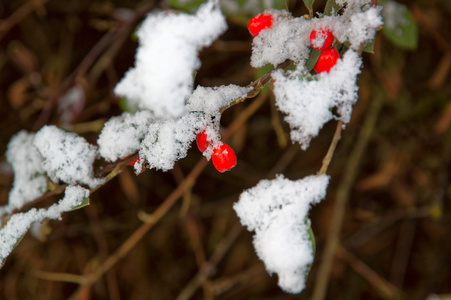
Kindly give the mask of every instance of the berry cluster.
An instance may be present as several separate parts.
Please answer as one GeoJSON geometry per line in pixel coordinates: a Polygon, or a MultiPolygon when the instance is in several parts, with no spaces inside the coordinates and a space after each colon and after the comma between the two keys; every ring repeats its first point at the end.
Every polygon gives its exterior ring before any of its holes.
{"type": "MultiPolygon", "coordinates": [[[[232,148],[226,144],[221,143],[216,147],[214,148],[212,156],[212,162],[215,167],[219,172],[223,172],[227,171],[236,166],[237,160],[236,156],[232,148]]],[[[197,135],[196,142],[198,147],[201,152],[204,152],[208,147],[210,142],[205,130],[197,135]]]]}
{"type": "MultiPolygon", "coordinates": [[[[322,51],[313,69],[318,73],[324,72],[325,71],[329,72],[331,68],[335,65],[340,56],[339,53],[332,45],[334,41],[334,37],[332,33],[329,29],[325,28],[316,28],[311,31],[310,38],[310,42],[312,47],[318,50],[322,51]]],[[[273,16],[268,13],[261,13],[251,18],[248,23],[248,28],[253,37],[255,37],[259,34],[261,30],[270,28],[273,24],[273,16]]]]}
{"type": "Polygon", "coordinates": [[[310,42],[313,48],[317,49],[322,51],[314,67],[314,70],[319,73],[326,71],[328,72],[336,63],[340,56],[338,51],[332,46],[334,40],[334,36],[330,30],[326,28],[320,28],[316,29],[313,29],[310,35],[310,42]]]}

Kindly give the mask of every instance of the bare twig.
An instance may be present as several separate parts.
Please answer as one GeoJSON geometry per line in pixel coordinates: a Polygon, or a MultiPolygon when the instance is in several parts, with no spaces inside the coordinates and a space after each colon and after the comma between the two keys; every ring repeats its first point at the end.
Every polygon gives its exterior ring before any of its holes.
{"type": "Polygon", "coordinates": [[[45,4],[49,0],[30,0],[25,3],[5,20],[0,23],[0,41],[6,34],[10,30],[24,19],[30,14],[37,9],[45,4]]]}
{"type": "Polygon", "coordinates": [[[352,268],[369,282],[376,290],[382,298],[387,299],[401,299],[403,295],[402,291],[397,288],[378,275],[375,271],[368,267],[367,265],[352,254],[342,247],[339,247],[336,253],[337,257],[348,263],[352,268]]]}
{"type": "Polygon", "coordinates": [[[176,299],[179,300],[185,300],[190,299],[197,289],[209,276],[213,275],[217,265],[223,258],[227,251],[232,245],[241,232],[242,228],[241,224],[237,223],[231,230],[227,236],[216,249],[208,262],[196,275],[185,287],[176,299]]]}
{"type": "Polygon", "coordinates": [[[331,143],[329,147],[328,151],[323,159],[321,168],[319,172],[318,171],[318,175],[321,175],[326,174],[329,165],[331,161],[337,145],[339,140],[341,139],[341,133],[343,126],[343,122],[340,120],[337,124],[335,132],[331,143]]]}
{"type": "Polygon", "coordinates": [[[353,183],[357,175],[359,165],[371,136],[383,101],[383,96],[377,95],[373,101],[367,115],[359,135],[357,143],[349,157],[344,172],[344,177],[337,191],[334,213],[322,258],[321,264],[318,271],[312,298],[314,300],[322,300],[325,296],[329,278],[329,274],[337,247],[339,246],[340,233],[345,211],[346,204],[349,198],[350,191],[353,183]]]}

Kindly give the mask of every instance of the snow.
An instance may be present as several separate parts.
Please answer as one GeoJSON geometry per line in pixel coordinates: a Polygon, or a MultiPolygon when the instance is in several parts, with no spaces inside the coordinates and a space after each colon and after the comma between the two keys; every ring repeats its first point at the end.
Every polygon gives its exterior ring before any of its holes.
{"type": "Polygon", "coordinates": [[[253,40],[252,48],[251,65],[256,68],[262,67],[268,64],[278,65],[288,59],[296,61],[306,60],[308,58],[310,45],[309,36],[312,29],[312,23],[304,18],[291,18],[290,12],[284,11],[280,11],[269,9],[264,12],[273,15],[273,25],[270,29],[262,30],[253,40]]]}
{"type": "Polygon", "coordinates": [[[149,125],[144,139],[141,144],[141,148],[139,154],[140,159],[135,165],[136,172],[140,172],[142,163],[146,160],[152,168],[165,171],[172,169],[175,162],[185,157],[192,143],[196,139],[196,135],[206,129],[210,141],[209,146],[203,154],[209,159],[215,147],[219,144],[220,140],[219,132],[220,110],[222,107],[227,106],[237,98],[246,96],[250,89],[233,85],[210,88],[200,86],[199,85],[188,100],[186,106],[187,112],[179,118],[174,120],[156,120],[149,125]]]}
{"type": "Polygon", "coordinates": [[[311,205],[316,204],[324,198],[329,180],[329,176],[324,175],[318,176],[312,175],[300,180],[292,181],[280,175],[273,180],[262,180],[254,187],[243,192],[240,196],[238,202],[234,204],[234,208],[242,223],[250,231],[254,231],[254,246],[259,257],[264,263],[269,273],[277,273],[279,277],[279,286],[288,293],[298,293],[305,288],[305,278],[313,261],[313,250],[309,232],[309,224],[307,218],[311,205]]]}
{"type": "Polygon", "coordinates": [[[380,9],[363,5],[369,1],[344,1],[348,3],[342,15],[332,16],[324,16],[307,20],[304,17],[294,18],[286,11],[267,10],[265,12],[273,15],[275,20],[273,26],[269,29],[262,31],[258,36],[253,39],[253,44],[251,60],[251,65],[256,68],[265,66],[267,64],[277,65],[288,59],[292,60],[303,66],[309,55],[310,42],[309,38],[312,28],[329,28],[337,40],[342,43],[349,42],[351,49],[359,50],[360,46],[370,41],[374,38],[377,28],[383,24],[380,14],[380,9]]]}
{"type": "Polygon", "coordinates": [[[331,69],[329,73],[325,72],[319,74],[317,80],[313,80],[309,77],[303,77],[303,73],[296,71],[285,75],[282,70],[273,73],[274,83],[274,92],[276,99],[276,104],[280,111],[286,115],[285,120],[290,124],[291,132],[291,138],[293,142],[298,142],[304,150],[307,149],[312,138],[316,137],[324,124],[334,118],[331,108],[336,107],[338,116],[334,117],[346,123],[350,121],[352,110],[352,106],[357,100],[357,93],[358,87],[356,84],[357,76],[360,72],[361,60],[358,54],[352,50],[348,50],[344,55],[343,59],[339,59],[336,65],[331,69]]]}
{"type": "Polygon", "coordinates": [[[59,121],[63,124],[67,125],[70,124],[73,119],[81,112],[84,107],[86,99],[85,92],[81,84],[77,84],[66,92],[66,94],[61,97],[58,102],[58,112],[60,115],[59,121]]]}
{"type": "Polygon", "coordinates": [[[185,111],[184,103],[192,91],[193,85],[193,74],[202,64],[197,56],[197,52],[212,43],[221,34],[227,29],[225,18],[220,11],[218,1],[210,0],[199,7],[196,15],[189,15],[181,13],[165,12],[149,15],[142,24],[137,33],[139,40],[139,45],[136,55],[135,67],[129,70],[124,77],[118,84],[114,90],[117,95],[126,97],[130,104],[144,110],[151,110],[158,118],[177,118],[182,116],[185,111]]]}
{"type": "Polygon", "coordinates": [[[219,116],[219,110],[223,107],[229,106],[230,102],[238,98],[244,98],[251,89],[252,88],[243,87],[235,85],[222,85],[224,86],[212,87],[206,87],[198,86],[189,99],[187,103],[187,109],[193,112],[197,111],[201,111],[212,116],[217,115],[219,116]]]}
{"type": "Polygon", "coordinates": [[[144,162],[144,158],[148,162],[151,168],[166,171],[173,168],[175,161],[185,157],[190,146],[196,135],[196,128],[201,128],[204,123],[201,118],[197,117],[196,114],[187,114],[175,121],[168,120],[161,122],[157,122],[150,124],[148,131],[142,143],[140,152],[139,153],[140,160],[136,165],[140,165],[144,162]]]}
{"type": "Polygon", "coordinates": [[[46,209],[39,209],[33,208],[24,213],[18,213],[11,216],[11,217],[3,228],[0,229],[0,266],[3,265],[5,259],[34,222],[40,222],[46,219],[61,219],[61,214],[70,210],[82,204],[83,199],[89,197],[89,190],[83,188],[79,186],[68,186],[65,191],[65,195],[62,200],[46,209]]]}
{"type": "Polygon", "coordinates": [[[33,145],[35,134],[24,131],[21,131],[12,137],[7,147],[6,156],[7,162],[11,165],[14,172],[14,179],[13,186],[9,194],[9,200],[8,205],[0,208],[0,216],[6,213],[10,213],[15,209],[22,207],[25,204],[41,196],[47,190],[47,180],[45,176],[45,172],[41,165],[42,163],[42,158],[39,152],[33,145]]]}
{"type": "Polygon", "coordinates": [[[105,123],[97,142],[99,149],[99,154],[108,161],[113,162],[120,158],[123,158],[134,153],[140,149],[140,145],[146,134],[150,123],[156,119],[154,115],[149,111],[141,111],[134,114],[125,112],[120,116],[113,117],[105,123]]]}
{"type": "Polygon", "coordinates": [[[405,25],[408,21],[406,18],[407,7],[397,2],[393,1],[386,1],[383,6],[381,13],[383,17],[384,23],[387,28],[393,31],[396,31],[400,36],[402,33],[402,25],[405,25]]]}
{"type": "Polygon", "coordinates": [[[97,155],[97,148],[89,143],[83,138],[73,133],[67,132],[52,125],[50,126],[45,126],[39,130],[36,134],[33,144],[41,155],[43,159],[41,165],[51,180],[55,182],[62,181],[69,184],[85,184],[92,188],[103,183],[103,179],[93,177],[93,163],[97,155]]]}

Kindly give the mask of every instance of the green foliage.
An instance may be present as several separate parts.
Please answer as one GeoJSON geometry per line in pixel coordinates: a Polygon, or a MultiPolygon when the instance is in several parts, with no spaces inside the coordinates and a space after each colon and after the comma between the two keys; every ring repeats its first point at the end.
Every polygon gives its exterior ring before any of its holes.
{"type": "Polygon", "coordinates": [[[387,12],[388,8],[382,11],[385,25],[382,30],[382,34],[395,45],[403,49],[414,50],[417,48],[418,40],[418,32],[417,25],[411,13],[405,5],[391,1],[383,1],[381,5],[390,5],[390,12],[387,12]]]}
{"type": "Polygon", "coordinates": [[[303,1],[305,5],[309,11],[310,15],[314,14],[313,13],[313,4],[315,0],[303,0],[303,1]]]}
{"type": "Polygon", "coordinates": [[[130,104],[128,100],[124,97],[120,97],[118,100],[118,104],[120,109],[124,112],[127,112],[134,113],[138,111],[138,108],[130,104]]]}
{"type": "Polygon", "coordinates": [[[342,8],[341,6],[337,4],[335,0],[328,0],[325,7],[324,12],[325,15],[330,15],[335,14],[342,8]]]}
{"type": "Polygon", "coordinates": [[[311,71],[314,67],[322,51],[312,48],[310,54],[310,55],[307,61],[306,62],[306,67],[308,71],[311,71]]]}
{"type": "Polygon", "coordinates": [[[88,197],[84,198],[83,197],[82,203],[79,205],[72,207],[71,211],[72,211],[83,208],[84,207],[90,204],[90,201],[88,197]]]}
{"type": "Polygon", "coordinates": [[[201,4],[206,1],[202,0],[168,0],[169,4],[173,7],[177,9],[192,13],[196,11],[200,4],[201,4]]]}

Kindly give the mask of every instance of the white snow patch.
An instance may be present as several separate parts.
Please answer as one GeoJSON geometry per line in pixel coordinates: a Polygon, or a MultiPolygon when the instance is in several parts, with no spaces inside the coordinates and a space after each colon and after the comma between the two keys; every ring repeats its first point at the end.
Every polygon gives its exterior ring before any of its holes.
{"type": "Polygon", "coordinates": [[[325,175],[318,176],[312,175],[296,181],[292,181],[280,175],[273,180],[263,180],[255,187],[245,191],[241,194],[238,202],[234,204],[234,208],[242,223],[250,231],[255,231],[254,240],[254,246],[257,254],[264,263],[269,273],[277,273],[279,277],[279,286],[288,293],[300,293],[305,287],[305,278],[313,261],[312,243],[310,239],[308,215],[311,205],[318,203],[326,196],[326,190],[330,177],[325,175]]]}
{"type": "Polygon", "coordinates": [[[383,4],[382,13],[381,11],[386,28],[396,32],[398,35],[402,35],[402,26],[406,25],[408,21],[406,17],[407,7],[397,2],[393,1],[387,1],[383,4]]]}
{"type": "Polygon", "coordinates": [[[42,167],[46,172],[49,178],[55,182],[63,181],[69,184],[85,184],[92,188],[103,183],[103,179],[93,177],[93,163],[97,155],[97,148],[89,143],[83,138],[73,133],[67,132],[52,125],[50,126],[45,126],[37,132],[33,143],[43,158],[42,163],[42,167]]]}
{"type": "Polygon", "coordinates": [[[298,72],[291,73],[287,76],[280,70],[273,73],[274,82],[274,92],[276,99],[276,104],[282,113],[286,113],[285,120],[290,124],[291,130],[291,138],[293,142],[298,142],[303,149],[307,149],[312,138],[317,136],[320,130],[326,122],[330,121],[334,116],[330,109],[337,107],[338,116],[335,117],[347,124],[350,120],[352,111],[352,105],[357,101],[358,95],[357,96],[358,87],[356,84],[357,76],[360,72],[361,59],[357,53],[352,50],[348,50],[345,54],[330,71],[321,73],[317,76],[317,80],[303,77],[302,73],[298,72]]]}
{"type": "MultiPolygon", "coordinates": [[[[185,157],[191,144],[195,139],[198,132],[206,126],[207,122],[202,114],[193,113],[189,113],[176,120],[169,120],[157,122],[150,124],[148,131],[141,145],[141,149],[139,153],[140,160],[135,164],[135,168],[143,164],[145,159],[149,163],[151,168],[159,169],[165,171],[172,169],[175,162],[176,161],[185,157]]],[[[139,172],[141,170],[135,169],[139,172]]]]}
{"type": "Polygon", "coordinates": [[[225,19],[220,10],[218,0],[210,0],[199,7],[196,15],[189,15],[181,13],[165,12],[157,14],[150,14],[145,20],[137,32],[139,39],[139,46],[137,50],[135,67],[129,70],[124,77],[118,84],[114,90],[117,95],[126,97],[131,104],[140,108],[153,111],[157,117],[168,119],[180,117],[185,111],[184,102],[193,90],[193,72],[200,67],[201,63],[197,55],[198,51],[212,43],[221,34],[226,30],[227,26],[225,19]]]}
{"type": "Polygon", "coordinates": [[[42,157],[38,151],[33,145],[35,134],[24,131],[21,131],[14,136],[13,136],[8,144],[6,154],[6,158],[14,172],[14,179],[13,186],[9,194],[9,200],[8,205],[0,208],[0,216],[6,213],[10,213],[15,209],[21,208],[25,204],[41,196],[47,190],[47,180],[45,176],[45,172],[42,166],[42,157]]]}
{"type": "Polygon", "coordinates": [[[82,204],[83,199],[89,197],[89,190],[83,188],[79,186],[68,186],[65,191],[65,195],[62,200],[46,209],[39,209],[33,208],[27,212],[14,214],[0,230],[0,267],[8,255],[34,222],[40,222],[46,219],[61,219],[61,214],[70,210],[82,204]]]}
{"type": "Polygon", "coordinates": [[[141,111],[134,114],[124,113],[120,116],[113,117],[105,123],[97,142],[99,147],[99,154],[108,161],[113,162],[119,158],[123,158],[134,153],[140,149],[140,145],[146,134],[149,126],[152,121],[156,120],[155,116],[149,111],[141,111]]]}
{"type": "Polygon", "coordinates": [[[272,64],[275,66],[289,59],[296,61],[308,59],[310,42],[309,39],[310,33],[313,28],[312,23],[304,18],[292,18],[289,12],[285,11],[279,11],[270,9],[264,12],[273,15],[273,23],[272,27],[261,31],[253,40],[253,44],[251,60],[251,65],[256,68],[265,66],[267,64],[272,64]]]}

